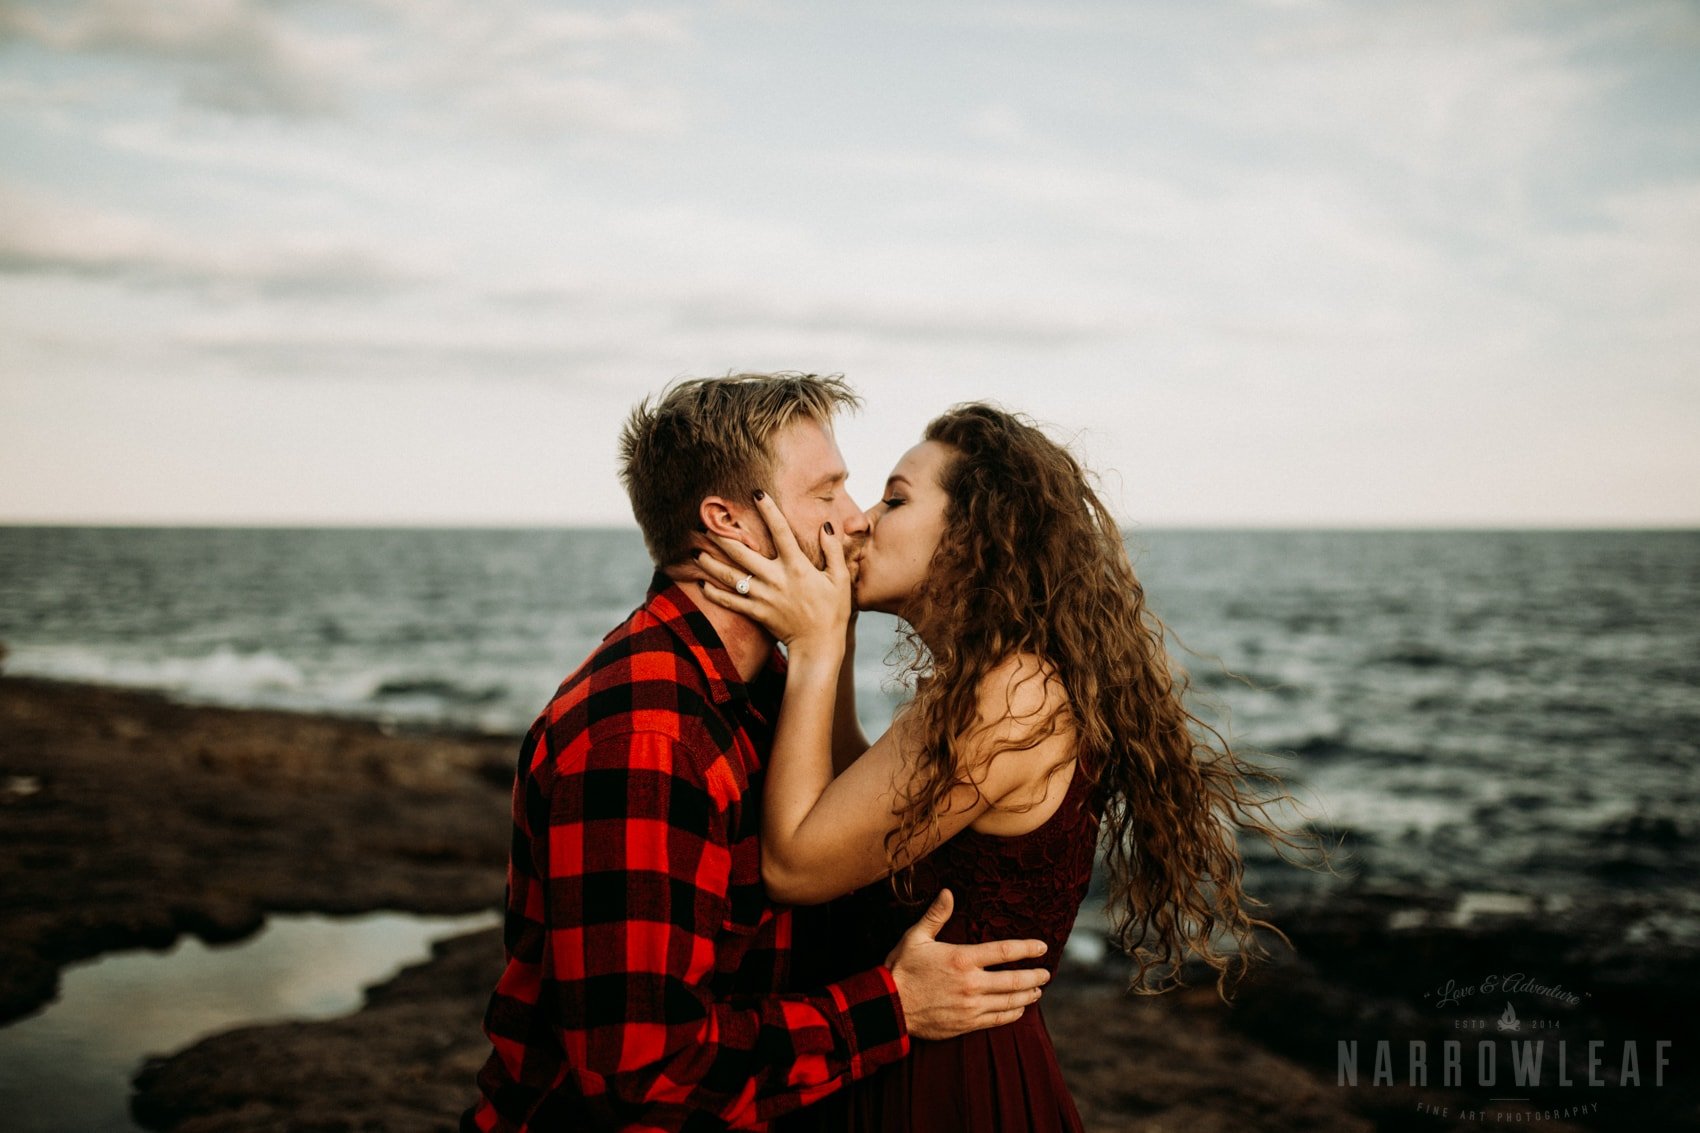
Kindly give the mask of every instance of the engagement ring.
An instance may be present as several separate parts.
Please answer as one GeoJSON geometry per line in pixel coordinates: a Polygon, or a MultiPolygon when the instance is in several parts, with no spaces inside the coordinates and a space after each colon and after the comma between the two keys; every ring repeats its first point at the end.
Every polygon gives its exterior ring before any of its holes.
{"type": "Polygon", "coordinates": [[[753,575],[746,575],[745,577],[737,581],[734,587],[738,594],[747,596],[750,590],[750,585],[753,575]]]}

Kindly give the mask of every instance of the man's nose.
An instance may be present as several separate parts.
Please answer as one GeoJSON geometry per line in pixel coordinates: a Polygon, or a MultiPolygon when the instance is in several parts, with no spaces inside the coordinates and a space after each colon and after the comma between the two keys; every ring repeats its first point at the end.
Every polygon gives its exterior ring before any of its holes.
{"type": "Polygon", "coordinates": [[[852,497],[847,492],[844,497],[845,503],[845,513],[839,521],[842,533],[847,538],[861,538],[866,536],[870,529],[868,517],[858,506],[852,497]]]}

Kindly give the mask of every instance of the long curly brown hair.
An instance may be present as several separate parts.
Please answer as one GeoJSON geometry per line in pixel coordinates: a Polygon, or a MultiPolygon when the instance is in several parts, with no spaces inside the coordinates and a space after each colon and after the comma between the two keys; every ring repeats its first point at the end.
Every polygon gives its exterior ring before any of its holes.
{"type": "Polygon", "coordinates": [[[1148,609],[1118,526],[1078,460],[1025,417],[981,402],[956,406],[929,424],[923,436],[953,450],[940,479],[948,498],[945,528],[921,589],[909,606],[916,620],[904,636],[916,693],[905,711],[921,739],[918,775],[888,845],[900,885],[910,866],[900,847],[915,845],[953,787],[969,782],[954,741],[975,727],[981,678],[1014,653],[1036,655],[1066,690],[1067,709],[1026,732],[1034,745],[1063,727],[1073,732],[1077,771],[1091,782],[1109,888],[1107,903],[1112,941],[1137,962],[1132,988],[1152,994],[1182,983],[1182,964],[1193,955],[1215,971],[1220,994],[1265,952],[1256,930],[1276,928],[1250,912],[1260,904],[1245,894],[1238,831],[1254,832],[1282,848],[1313,848],[1312,839],[1283,829],[1271,809],[1290,801],[1278,778],[1236,754],[1220,734],[1185,707],[1186,674],[1166,653],[1163,623],[1148,609]]]}

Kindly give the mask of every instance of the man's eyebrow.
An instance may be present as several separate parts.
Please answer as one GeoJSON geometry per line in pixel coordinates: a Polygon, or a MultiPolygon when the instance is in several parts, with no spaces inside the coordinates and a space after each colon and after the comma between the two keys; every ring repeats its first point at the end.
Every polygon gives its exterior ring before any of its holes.
{"type": "Polygon", "coordinates": [[[848,470],[840,470],[822,478],[809,487],[808,491],[812,492],[835,486],[848,479],[848,470]]]}

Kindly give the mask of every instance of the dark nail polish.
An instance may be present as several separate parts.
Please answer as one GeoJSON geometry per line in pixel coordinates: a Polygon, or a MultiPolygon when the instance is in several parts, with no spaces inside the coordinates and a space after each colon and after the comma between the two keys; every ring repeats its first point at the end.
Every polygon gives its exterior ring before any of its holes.
{"type": "Polygon", "coordinates": [[[753,495],[756,501],[762,501],[765,497],[765,492],[759,488],[754,491],[753,495]]]}
{"type": "Polygon", "coordinates": [[[833,524],[830,521],[824,524],[824,532],[829,535],[834,534],[833,524]]]}
{"type": "Polygon", "coordinates": [[[692,552],[693,558],[700,560],[704,552],[699,549],[692,552]]]}

